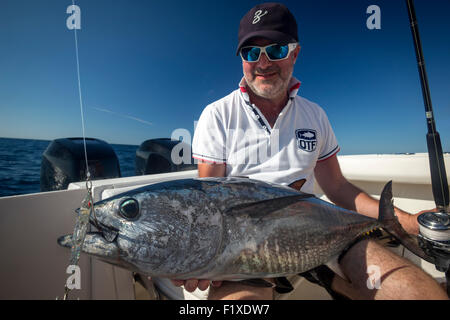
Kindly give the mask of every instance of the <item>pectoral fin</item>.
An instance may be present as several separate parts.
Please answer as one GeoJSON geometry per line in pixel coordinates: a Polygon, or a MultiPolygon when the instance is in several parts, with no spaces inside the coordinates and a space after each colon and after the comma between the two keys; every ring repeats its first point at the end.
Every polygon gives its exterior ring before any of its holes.
{"type": "Polygon", "coordinates": [[[347,280],[348,280],[347,278],[342,271],[338,262],[338,257],[340,256],[335,256],[329,261],[325,264],[336,274],[339,275],[342,279],[347,280]]]}
{"type": "Polygon", "coordinates": [[[306,181],[306,179],[300,179],[295,181],[290,184],[289,183],[289,187],[290,187],[298,191],[300,191],[306,181]]]}

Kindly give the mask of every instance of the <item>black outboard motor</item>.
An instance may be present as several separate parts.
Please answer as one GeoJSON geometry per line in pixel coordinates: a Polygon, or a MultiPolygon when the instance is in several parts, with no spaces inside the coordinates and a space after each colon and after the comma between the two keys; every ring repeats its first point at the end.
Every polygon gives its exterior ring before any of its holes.
{"type": "MultiPolygon", "coordinates": [[[[43,154],[41,164],[41,177],[40,179],[41,191],[66,190],[70,182],[84,181],[86,178],[86,164],[83,138],[65,138],[52,141],[43,154]]],[[[112,178],[117,178],[121,176],[119,161],[114,151],[110,145],[104,141],[92,138],[86,138],[86,148],[88,159],[88,165],[91,177],[89,178],[92,180],[112,178]]]]}
{"type": "Polygon", "coordinates": [[[191,148],[191,146],[181,141],[168,138],[161,138],[159,139],[152,139],[144,141],[136,152],[135,165],[136,171],[136,175],[140,175],[162,173],[191,170],[197,169],[197,165],[193,163],[191,148]]]}

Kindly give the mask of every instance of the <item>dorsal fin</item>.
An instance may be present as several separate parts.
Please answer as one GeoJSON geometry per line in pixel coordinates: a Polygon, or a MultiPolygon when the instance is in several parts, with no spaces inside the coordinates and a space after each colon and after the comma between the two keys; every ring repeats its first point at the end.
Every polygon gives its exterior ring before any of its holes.
{"type": "Polygon", "coordinates": [[[314,195],[305,193],[299,193],[301,194],[287,196],[271,199],[263,200],[255,202],[236,205],[226,210],[224,214],[231,215],[248,215],[253,218],[259,218],[276,211],[286,207],[294,203],[307,198],[315,197],[314,195]]]}

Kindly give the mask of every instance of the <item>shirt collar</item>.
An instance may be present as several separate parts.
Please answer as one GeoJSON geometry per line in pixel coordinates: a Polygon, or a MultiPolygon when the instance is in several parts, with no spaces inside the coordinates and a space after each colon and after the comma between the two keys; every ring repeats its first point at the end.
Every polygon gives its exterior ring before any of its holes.
{"type": "MultiPolygon", "coordinates": [[[[295,77],[291,77],[291,79],[288,86],[289,90],[289,98],[293,98],[296,96],[301,85],[301,82],[297,79],[295,77]]],[[[240,80],[239,87],[241,92],[244,98],[248,103],[249,99],[245,77],[242,77],[241,82],[240,80]]]]}

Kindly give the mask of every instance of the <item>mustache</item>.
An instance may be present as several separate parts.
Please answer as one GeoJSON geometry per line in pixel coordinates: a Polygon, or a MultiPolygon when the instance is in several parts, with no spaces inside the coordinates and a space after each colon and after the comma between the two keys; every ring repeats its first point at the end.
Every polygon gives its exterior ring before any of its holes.
{"type": "Polygon", "coordinates": [[[280,73],[280,68],[276,66],[272,66],[265,69],[260,68],[256,68],[253,73],[253,75],[258,75],[272,73],[280,73]]]}

